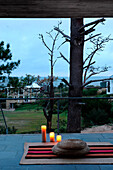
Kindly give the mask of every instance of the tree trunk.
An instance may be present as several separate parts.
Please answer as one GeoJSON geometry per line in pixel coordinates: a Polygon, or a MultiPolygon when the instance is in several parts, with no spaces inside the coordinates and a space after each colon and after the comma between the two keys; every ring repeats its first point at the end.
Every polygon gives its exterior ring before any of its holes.
{"type": "MultiPolygon", "coordinates": [[[[83,44],[84,36],[80,37],[79,30],[78,32],[79,28],[83,26],[83,19],[81,18],[72,18],[71,21],[71,38],[70,53],[70,82],[71,86],[69,88],[69,97],[82,97],[82,82],[83,64],[83,44]]],[[[80,133],[81,131],[81,105],[79,104],[80,100],[69,100],[68,115],[67,132],[72,133],[80,133]]]]}
{"type": "MultiPolygon", "coordinates": [[[[49,117],[48,121],[49,123],[50,124],[46,123],[50,126],[48,126],[48,130],[46,131],[50,132],[51,131],[52,121],[53,108],[54,102],[53,100],[50,100],[50,110],[48,111],[49,117]]],[[[54,96],[53,82],[53,78],[51,79],[50,90],[50,98],[53,98],[54,96]]]]}
{"type": "Polygon", "coordinates": [[[47,133],[51,132],[51,126],[52,116],[50,114],[47,118],[47,133]]]}
{"type": "MultiPolygon", "coordinates": [[[[53,108],[54,104],[54,100],[50,100],[50,110],[48,112],[48,116],[49,114],[47,121],[47,132],[49,133],[51,131],[52,121],[53,108]]],[[[50,98],[53,98],[54,97],[54,93],[53,80],[53,55],[51,55],[51,76],[50,89],[50,98]]]]}

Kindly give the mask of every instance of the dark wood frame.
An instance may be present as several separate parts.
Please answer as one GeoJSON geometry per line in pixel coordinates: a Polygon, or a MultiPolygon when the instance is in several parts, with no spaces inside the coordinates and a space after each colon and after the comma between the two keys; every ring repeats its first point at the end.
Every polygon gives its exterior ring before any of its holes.
{"type": "Polygon", "coordinates": [[[61,18],[66,17],[64,18],[79,17],[113,17],[113,0],[0,0],[0,17],[3,18],[47,18],[56,18],[60,17],[61,18]]]}

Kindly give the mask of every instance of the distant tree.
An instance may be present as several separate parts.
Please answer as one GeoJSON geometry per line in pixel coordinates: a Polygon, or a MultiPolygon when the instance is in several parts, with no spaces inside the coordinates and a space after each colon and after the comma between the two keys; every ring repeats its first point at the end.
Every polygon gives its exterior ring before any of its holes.
{"type": "Polygon", "coordinates": [[[23,75],[20,79],[22,88],[23,87],[24,87],[28,85],[33,85],[31,84],[37,80],[37,77],[33,76],[35,75],[26,74],[26,76],[24,78],[23,75]]]}
{"type": "Polygon", "coordinates": [[[18,77],[9,77],[9,81],[7,86],[10,88],[10,87],[14,87],[16,89],[20,87],[21,87],[21,82],[20,82],[18,77]]]}
{"type": "Polygon", "coordinates": [[[8,44],[7,44],[5,49],[4,47],[4,42],[3,40],[0,44],[0,58],[1,62],[0,67],[0,75],[3,75],[3,73],[7,73],[9,75],[13,70],[17,68],[20,63],[20,60],[16,61],[18,62],[14,62],[10,61],[12,60],[12,54],[10,49],[10,45],[8,44]]]}
{"type": "MultiPolygon", "coordinates": [[[[38,75],[37,78],[37,80],[36,80],[38,84],[43,86],[43,84],[48,85],[50,85],[51,80],[51,76],[46,77],[42,78],[38,75]]],[[[53,82],[57,80],[59,78],[54,76],[53,77],[53,82]]]]}
{"type": "Polygon", "coordinates": [[[65,85],[62,83],[60,83],[58,87],[58,89],[63,88],[65,85]]]}

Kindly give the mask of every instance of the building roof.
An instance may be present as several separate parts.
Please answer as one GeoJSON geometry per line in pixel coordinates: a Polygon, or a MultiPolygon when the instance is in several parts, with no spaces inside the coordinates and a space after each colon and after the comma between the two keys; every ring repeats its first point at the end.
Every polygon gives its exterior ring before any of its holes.
{"type": "Polygon", "coordinates": [[[34,83],[31,84],[33,85],[29,85],[25,87],[27,88],[41,88],[38,84],[34,82],[34,83]]]}

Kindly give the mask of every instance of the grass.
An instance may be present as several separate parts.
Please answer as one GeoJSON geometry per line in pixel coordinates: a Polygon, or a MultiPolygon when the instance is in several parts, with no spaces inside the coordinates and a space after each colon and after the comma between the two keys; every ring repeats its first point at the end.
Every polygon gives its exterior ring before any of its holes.
{"type": "MultiPolygon", "coordinates": [[[[4,112],[6,120],[8,127],[10,127],[14,126],[17,130],[17,134],[24,133],[28,133],[39,132],[40,134],[40,128],[42,124],[45,124],[45,126],[47,122],[45,117],[44,116],[42,109],[38,110],[36,110],[37,108],[34,104],[34,107],[29,104],[28,106],[24,106],[24,105],[19,108],[15,109],[17,110],[12,112],[10,111],[4,112]]],[[[57,114],[54,114],[52,120],[52,129],[56,129],[57,127],[57,114]]],[[[60,116],[60,120],[66,120],[67,118],[67,114],[65,113],[61,113],[60,116]]],[[[0,116],[0,125],[4,125],[3,119],[1,113],[0,116]]]]}

